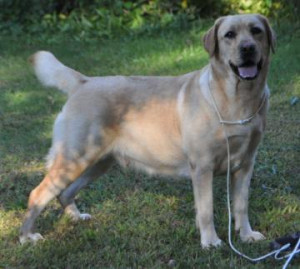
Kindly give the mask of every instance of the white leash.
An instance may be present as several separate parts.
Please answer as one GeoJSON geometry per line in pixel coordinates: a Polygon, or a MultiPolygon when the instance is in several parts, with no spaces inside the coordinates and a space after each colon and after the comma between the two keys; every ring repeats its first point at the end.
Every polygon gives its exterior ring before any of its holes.
{"type": "Polygon", "coordinates": [[[287,258],[285,263],[281,269],[286,269],[293,258],[297,253],[300,253],[300,249],[297,248],[300,246],[300,237],[295,247],[291,253],[280,257],[281,252],[289,248],[290,247],[290,243],[283,246],[279,249],[268,253],[268,254],[256,258],[252,258],[242,253],[236,249],[232,242],[231,234],[232,232],[232,218],[230,200],[230,170],[231,166],[230,161],[230,147],[228,137],[226,131],[225,124],[230,125],[243,125],[249,123],[260,111],[265,103],[267,97],[267,93],[265,93],[261,103],[258,109],[253,115],[248,118],[242,120],[234,121],[224,121],[221,115],[217,106],[214,98],[211,92],[210,84],[209,87],[209,91],[214,108],[219,118],[219,122],[222,126],[226,142],[227,150],[227,196],[228,218],[228,241],[231,248],[235,253],[252,262],[258,262],[267,258],[274,255],[275,260],[281,260],[287,258]]]}

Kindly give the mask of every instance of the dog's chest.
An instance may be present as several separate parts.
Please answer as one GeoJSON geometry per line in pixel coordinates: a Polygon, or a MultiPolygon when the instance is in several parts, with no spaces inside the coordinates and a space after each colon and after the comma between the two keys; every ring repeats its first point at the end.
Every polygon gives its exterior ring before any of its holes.
{"type": "MultiPolygon", "coordinates": [[[[252,159],[255,153],[260,140],[261,140],[262,132],[261,119],[257,119],[252,122],[246,125],[229,126],[225,126],[226,132],[227,137],[229,142],[229,151],[231,167],[232,171],[236,170],[242,166],[244,162],[252,159]]],[[[211,148],[213,156],[215,171],[218,173],[224,173],[227,169],[227,165],[228,153],[226,139],[224,131],[223,132],[222,128],[218,131],[219,135],[217,141],[213,142],[211,148]]]]}

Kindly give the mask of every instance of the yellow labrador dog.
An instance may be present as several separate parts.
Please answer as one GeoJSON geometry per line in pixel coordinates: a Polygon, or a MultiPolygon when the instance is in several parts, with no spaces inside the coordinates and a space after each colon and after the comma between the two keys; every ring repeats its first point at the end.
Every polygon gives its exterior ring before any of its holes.
{"type": "Polygon", "coordinates": [[[80,213],[74,202],[74,197],[80,189],[105,172],[113,161],[117,160],[123,166],[132,166],[152,174],[191,176],[195,200],[196,214],[196,223],[200,230],[202,247],[218,246],[221,242],[215,230],[213,218],[213,195],[212,186],[213,176],[227,172],[227,151],[223,130],[218,117],[217,108],[223,119],[230,121],[248,118],[252,115],[252,119],[240,124],[225,125],[231,152],[231,164],[235,226],[243,241],[255,241],[265,238],[262,234],[252,230],[248,217],[248,191],[258,144],[264,132],[269,92],[266,82],[269,65],[270,50],[274,51],[274,35],[266,18],[260,15],[238,15],[218,18],[214,25],[204,36],[204,46],[210,57],[210,63],[201,70],[175,77],[112,76],[106,77],[88,77],[63,65],[49,52],[39,51],[31,58],[37,77],[44,85],[56,87],[68,94],[68,100],[54,123],[53,143],[48,158],[48,172],[44,179],[30,194],[27,213],[21,229],[20,242],[36,241],[42,238],[40,234],[32,232],[34,221],[53,197],[58,198],[66,213],[76,219],[89,219],[91,215],[80,213]]]}

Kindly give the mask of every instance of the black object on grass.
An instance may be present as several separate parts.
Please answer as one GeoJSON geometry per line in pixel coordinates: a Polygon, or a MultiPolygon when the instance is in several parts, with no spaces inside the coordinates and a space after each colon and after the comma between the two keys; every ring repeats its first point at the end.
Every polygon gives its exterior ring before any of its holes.
{"type": "MultiPolygon", "coordinates": [[[[270,246],[271,250],[275,250],[279,249],[283,246],[289,243],[291,245],[284,251],[290,251],[294,249],[300,237],[300,231],[282,237],[276,238],[272,243],[271,241],[270,246]]],[[[298,249],[300,249],[299,247],[298,249]]]]}

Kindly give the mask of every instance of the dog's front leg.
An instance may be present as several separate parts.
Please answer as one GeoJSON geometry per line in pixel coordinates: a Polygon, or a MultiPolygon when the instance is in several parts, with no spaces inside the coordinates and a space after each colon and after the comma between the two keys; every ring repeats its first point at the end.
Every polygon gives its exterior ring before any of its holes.
{"type": "Polygon", "coordinates": [[[216,233],[214,224],[213,215],[213,193],[212,189],[213,173],[212,171],[204,170],[200,168],[200,166],[195,165],[191,165],[191,173],[195,203],[196,211],[196,226],[200,229],[201,239],[201,244],[203,248],[207,248],[211,246],[220,246],[221,242],[216,233]]]}
{"type": "Polygon", "coordinates": [[[254,161],[252,161],[243,165],[239,170],[234,173],[232,178],[233,200],[233,207],[235,222],[235,230],[240,232],[240,236],[242,240],[248,242],[260,240],[266,238],[260,233],[252,230],[249,220],[248,213],[248,200],[250,183],[253,171],[254,161]]]}

